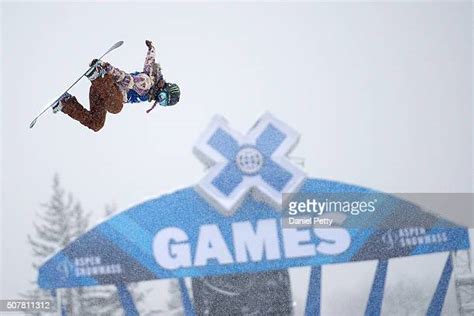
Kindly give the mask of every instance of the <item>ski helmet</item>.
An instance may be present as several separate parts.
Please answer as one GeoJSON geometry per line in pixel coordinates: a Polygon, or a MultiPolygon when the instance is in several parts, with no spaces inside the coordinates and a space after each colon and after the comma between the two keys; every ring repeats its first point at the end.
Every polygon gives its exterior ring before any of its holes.
{"type": "Polygon", "coordinates": [[[168,91],[169,97],[169,104],[170,106],[174,105],[179,102],[180,96],[180,90],[178,85],[174,83],[167,83],[166,86],[166,90],[168,91]]]}

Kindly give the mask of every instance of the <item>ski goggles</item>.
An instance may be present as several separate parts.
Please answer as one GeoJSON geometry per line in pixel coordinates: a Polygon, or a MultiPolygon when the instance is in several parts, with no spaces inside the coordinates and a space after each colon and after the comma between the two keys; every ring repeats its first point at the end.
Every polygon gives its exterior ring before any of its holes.
{"type": "Polygon", "coordinates": [[[167,91],[162,90],[162,91],[159,92],[157,97],[158,103],[162,106],[168,106],[169,104],[169,96],[167,91]]]}

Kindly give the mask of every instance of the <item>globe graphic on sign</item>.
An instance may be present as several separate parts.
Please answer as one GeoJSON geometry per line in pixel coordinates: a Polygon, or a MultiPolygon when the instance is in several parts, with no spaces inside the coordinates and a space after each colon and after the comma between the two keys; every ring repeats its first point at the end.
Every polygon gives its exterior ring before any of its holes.
{"type": "Polygon", "coordinates": [[[248,174],[254,174],[258,172],[262,168],[264,159],[260,151],[253,147],[244,147],[237,153],[236,158],[236,162],[237,166],[243,173],[248,174]]]}

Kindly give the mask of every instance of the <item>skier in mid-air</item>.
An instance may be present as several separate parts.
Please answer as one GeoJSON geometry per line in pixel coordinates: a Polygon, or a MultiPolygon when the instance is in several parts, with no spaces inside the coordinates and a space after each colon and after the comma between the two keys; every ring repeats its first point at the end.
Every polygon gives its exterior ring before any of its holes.
{"type": "Polygon", "coordinates": [[[163,106],[170,106],[174,105],[179,101],[180,95],[180,91],[177,84],[166,82],[162,75],[160,65],[155,62],[155,49],[151,41],[146,40],[148,50],[143,70],[142,72],[128,73],[114,67],[108,63],[96,59],[91,62],[91,69],[86,75],[91,82],[89,96],[90,110],[85,109],[77,100],[76,98],[68,93],[65,93],[53,106],[53,113],[61,111],[97,133],[104,125],[107,112],[115,114],[121,111],[124,103],[134,103],[147,101],[155,104],[146,112],[148,113],[155,107],[157,103],[163,106]]]}

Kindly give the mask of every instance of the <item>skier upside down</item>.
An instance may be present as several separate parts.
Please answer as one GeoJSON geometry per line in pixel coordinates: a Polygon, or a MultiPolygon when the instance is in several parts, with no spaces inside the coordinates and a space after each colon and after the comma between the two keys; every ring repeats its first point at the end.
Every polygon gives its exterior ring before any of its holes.
{"type": "Polygon", "coordinates": [[[155,63],[155,49],[151,41],[146,40],[148,50],[144,66],[143,71],[129,74],[105,62],[98,60],[93,60],[89,66],[95,66],[86,75],[91,82],[89,96],[90,110],[85,109],[74,96],[66,92],[53,106],[53,113],[61,111],[97,133],[104,125],[107,112],[114,114],[119,113],[122,109],[124,103],[134,103],[147,101],[149,102],[154,101],[153,106],[146,112],[148,113],[155,108],[157,103],[164,107],[174,105],[179,101],[180,95],[180,91],[178,85],[173,83],[167,83],[163,78],[159,64],[155,63]]]}

